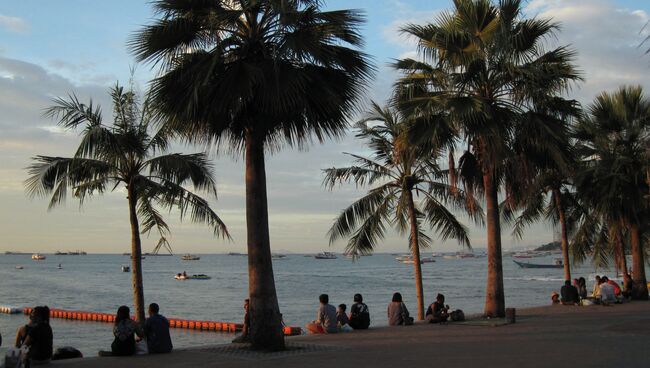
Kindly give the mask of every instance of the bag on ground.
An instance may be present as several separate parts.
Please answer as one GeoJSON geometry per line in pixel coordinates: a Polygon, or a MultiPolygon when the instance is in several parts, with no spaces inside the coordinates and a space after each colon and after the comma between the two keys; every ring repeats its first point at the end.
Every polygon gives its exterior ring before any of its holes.
{"type": "Polygon", "coordinates": [[[459,309],[450,313],[450,317],[452,321],[465,321],[465,316],[463,311],[459,309]]]}

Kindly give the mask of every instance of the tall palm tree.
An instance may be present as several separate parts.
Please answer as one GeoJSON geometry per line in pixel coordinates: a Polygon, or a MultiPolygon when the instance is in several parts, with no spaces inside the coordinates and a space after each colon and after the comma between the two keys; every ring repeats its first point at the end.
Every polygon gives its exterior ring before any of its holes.
{"type": "Polygon", "coordinates": [[[599,217],[621,225],[628,233],[632,257],[633,279],[634,283],[633,298],[645,300],[649,298],[646,281],[643,242],[645,232],[650,218],[650,207],[645,197],[648,192],[648,184],[646,180],[646,171],[649,165],[646,155],[646,142],[650,133],[650,99],[646,98],[641,87],[620,87],[615,93],[604,92],[589,106],[587,115],[579,123],[576,129],[578,147],[585,162],[585,168],[576,175],[576,186],[581,197],[599,217]]]}
{"type": "Polygon", "coordinates": [[[154,3],[158,18],[153,24],[145,27],[132,38],[129,45],[138,60],[156,63],[160,68],[160,76],[151,83],[157,109],[165,121],[167,127],[194,141],[216,144],[244,154],[246,170],[246,204],[251,335],[253,349],[284,349],[284,339],[273,274],[269,234],[265,163],[265,153],[287,146],[303,147],[315,140],[322,142],[327,138],[343,136],[350,118],[373,71],[367,56],[357,49],[363,44],[358,28],[364,21],[361,12],[353,10],[321,11],[319,0],[223,0],[205,1],[161,0],[154,3]]]}
{"type": "MultiPolygon", "coordinates": [[[[436,162],[439,151],[424,151],[409,143],[407,139],[408,127],[397,112],[389,108],[382,108],[373,102],[373,109],[357,124],[358,138],[365,140],[372,153],[370,158],[347,153],[356,160],[356,166],[325,169],[324,185],[331,190],[337,183],[353,182],[358,186],[374,186],[367,194],[342,211],[328,232],[330,244],[343,237],[350,237],[345,250],[354,254],[366,254],[373,251],[385,234],[387,225],[394,225],[400,234],[409,233],[409,247],[412,254],[418,306],[418,319],[424,319],[424,300],[421,268],[420,247],[429,247],[431,240],[422,230],[422,223],[426,222],[439,233],[442,239],[455,238],[463,245],[470,247],[467,230],[446,207],[447,203],[463,208],[468,199],[462,191],[453,191],[450,185],[437,180],[442,174],[436,162]],[[418,201],[414,196],[423,198],[418,201]]],[[[481,219],[479,211],[469,212],[477,221],[481,219]]]]}
{"type": "Polygon", "coordinates": [[[54,105],[46,110],[45,116],[58,119],[58,125],[70,130],[81,128],[81,143],[71,158],[36,155],[28,169],[30,176],[25,183],[28,194],[32,196],[43,196],[52,193],[49,209],[65,201],[68,190],[83,204],[89,197],[109,191],[114,191],[122,186],[126,189],[131,229],[131,249],[134,302],[137,322],[143,323],[145,316],[141,259],[141,234],[149,234],[154,227],[160,234],[159,246],[169,247],[167,239],[170,229],[157,208],[176,209],[180,212],[181,219],[188,215],[192,221],[208,224],[217,236],[230,237],[227,228],[205,199],[185,188],[184,184],[192,184],[195,189],[208,192],[216,197],[216,189],[211,166],[205,153],[185,154],[178,153],[162,154],[168,147],[168,134],[162,130],[151,134],[150,129],[153,117],[148,100],[140,105],[136,94],[117,85],[111,91],[113,106],[113,123],[105,124],[100,107],[93,104],[92,100],[87,104],[81,103],[73,93],[68,99],[58,98],[54,100],[54,105]]]}
{"type": "Polygon", "coordinates": [[[438,115],[441,108],[447,111],[464,141],[466,148],[459,161],[460,177],[467,191],[475,190],[485,197],[486,207],[488,270],[484,314],[488,316],[505,316],[505,308],[501,247],[501,228],[499,212],[499,191],[524,185],[537,174],[538,167],[547,166],[555,157],[554,152],[561,148],[561,139],[540,139],[538,135],[553,137],[555,119],[544,119],[544,111],[536,111],[537,99],[554,100],[562,104],[568,103],[555,96],[566,91],[570,83],[580,78],[572,63],[574,54],[569,48],[562,47],[546,50],[545,43],[559,27],[551,19],[523,18],[523,7],[520,0],[501,0],[495,5],[491,0],[454,0],[454,9],[439,15],[435,22],[424,25],[408,25],[401,31],[417,39],[420,58],[400,60],[395,65],[404,75],[397,85],[397,95],[403,109],[424,113],[433,108],[432,115],[438,115]]]}

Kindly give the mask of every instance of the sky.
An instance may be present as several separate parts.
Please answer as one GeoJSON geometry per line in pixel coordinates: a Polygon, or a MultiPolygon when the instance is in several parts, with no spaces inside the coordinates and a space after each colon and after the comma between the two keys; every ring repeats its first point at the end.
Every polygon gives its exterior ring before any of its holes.
{"type": "MultiPolygon", "coordinates": [[[[0,251],[48,252],[81,249],[91,252],[119,253],[131,250],[126,193],[121,189],[90,200],[81,209],[74,198],[69,197],[65,205],[47,212],[48,198],[28,198],[22,182],[27,178],[26,168],[34,155],[70,156],[80,140],[76,134],[59,130],[54,121],[43,118],[42,113],[52,99],[75,92],[84,102],[91,98],[104,108],[106,119],[111,108],[107,91],[117,80],[126,85],[133,67],[136,85],[143,90],[155,72],[150,65],[138,65],[125,48],[126,40],[143,25],[151,22],[153,14],[149,2],[128,0],[101,2],[88,0],[0,1],[0,251]]],[[[569,45],[579,53],[576,62],[586,81],[571,88],[570,96],[587,106],[600,91],[610,91],[623,84],[640,84],[650,91],[650,58],[639,45],[648,34],[643,28],[649,19],[650,2],[646,0],[531,0],[526,3],[526,16],[552,18],[561,24],[561,30],[548,46],[569,45]]],[[[348,185],[328,191],[322,186],[322,169],[351,163],[342,152],[365,153],[351,131],[344,139],[310,147],[306,151],[286,150],[267,158],[267,172],[271,242],[273,251],[294,252],[343,251],[344,240],[329,246],[325,234],[339,212],[365,192],[348,185]]],[[[378,72],[365,98],[384,103],[397,74],[389,66],[394,59],[415,55],[415,43],[399,34],[400,27],[408,23],[424,23],[434,21],[437,14],[451,7],[452,0],[331,0],[325,3],[327,9],[356,8],[364,11],[367,19],[362,31],[366,41],[364,51],[373,56],[378,72]]],[[[219,199],[211,204],[226,223],[233,236],[233,241],[216,240],[205,226],[178,221],[177,212],[166,215],[172,231],[170,240],[175,253],[246,252],[243,159],[213,153],[219,199]]],[[[522,240],[514,239],[507,228],[503,231],[503,248],[529,247],[553,241],[552,225],[541,223],[530,228],[522,240]]],[[[378,247],[378,251],[395,252],[408,250],[407,240],[392,232],[378,247]]],[[[485,230],[468,224],[474,248],[485,248],[485,230]]],[[[461,250],[454,240],[443,242],[434,237],[433,250],[443,252],[461,250]]],[[[157,235],[143,238],[143,251],[150,251],[157,242],[157,235]]],[[[178,145],[174,151],[189,153],[204,149],[178,145]]]]}

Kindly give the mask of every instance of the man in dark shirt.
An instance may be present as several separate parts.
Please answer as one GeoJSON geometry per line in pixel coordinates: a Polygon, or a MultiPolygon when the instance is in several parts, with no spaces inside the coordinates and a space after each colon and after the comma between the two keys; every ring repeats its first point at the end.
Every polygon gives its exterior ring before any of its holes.
{"type": "Polygon", "coordinates": [[[436,297],[436,302],[430,305],[427,310],[425,315],[427,320],[431,323],[437,323],[446,322],[449,316],[448,311],[449,307],[444,304],[445,300],[444,295],[438,294],[436,297]]]}
{"type": "Polygon", "coordinates": [[[159,306],[155,303],[151,303],[148,310],[149,316],[145,322],[144,330],[149,354],[150,353],[167,353],[171,352],[173,348],[169,331],[169,321],[163,316],[159,314],[159,306]]]}
{"type": "Polygon", "coordinates": [[[570,280],[566,280],[564,285],[561,289],[561,303],[564,305],[573,305],[578,304],[580,300],[579,297],[578,291],[576,287],[572,286],[570,280]]]}

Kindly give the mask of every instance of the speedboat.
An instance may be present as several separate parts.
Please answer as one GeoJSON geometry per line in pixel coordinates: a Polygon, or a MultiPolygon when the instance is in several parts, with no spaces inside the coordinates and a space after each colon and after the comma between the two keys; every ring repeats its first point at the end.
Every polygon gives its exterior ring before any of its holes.
{"type": "Polygon", "coordinates": [[[189,254],[186,254],[182,256],[181,259],[186,261],[193,260],[200,260],[200,257],[198,256],[193,255],[189,254]]]}
{"type": "Polygon", "coordinates": [[[173,277],[177,280],[207,280],[211,279],[211,277],[207,275],[203,274],[198,274],[190,275],[182,274],[178,273],[173,277]]]}
{"type": "Polygon", "coordinates": [[[318,254],[314,256],[314,258],[319,259],[337,259],[337,257],[334,253],[330,252],[321,252],[323,253],[318,253],[318,254]]]}
{"type": "Polygon", "coordinates": [[[122,265],[121,268],[122,272],[129,272],[130,270],[130,266],[122,265]]]}
{"type": "Polygon", "coordinates": [[[16,265],[15,268],[18,269],[22,269],[25,268],[21,265],[16,265]]]}
{"type": "Polygon", "coordinates": [[[47,257],[43,255],[38,253],[33,253],[31,257],[32,260],[45,260],[46,258],[47,257]]]}
{"type": "MultiPolygon", "coordinates": [[[[432,257],[421,257],[420,260],[420,264],[427,263],[431,263],[435,262],[435,259],[432,257]]],[[[413,257],[410,257],[406,258],[399,260],[401,263],[408,264],[413,264],[414,262],[415,261],[411,258],[413,257]]]]}

